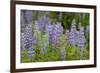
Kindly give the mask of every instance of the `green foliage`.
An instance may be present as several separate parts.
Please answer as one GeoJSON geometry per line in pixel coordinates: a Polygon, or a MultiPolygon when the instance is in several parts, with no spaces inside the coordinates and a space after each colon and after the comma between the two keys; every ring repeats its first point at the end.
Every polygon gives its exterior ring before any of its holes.
{"type": "Polygon", "coordinates": [[[89,59],[89,51],[87,50],[82,51],[84,50],[82,49],[80,49],[76,47],[70,47],[66,48],[67,55],[66,56],[66,60],[80,60],[89,59]]]}
{"type": "Polygon", "coordinates": [[[66,50],[67,53],[66,58],[68,60],[79,60],[80,58],[78,52],[78,48],[74,47],[68,47],[66,50]]]}
{"type": "MultiPolygon", "coordinates": [[[[48,53],[46,54],[40,54],[40,49],[36,49],[35,51],[36,53],[34,57],[30,59],[27,54],[27,52],[22,51],[22,55],[23,55],[25,56],[20,59],[22,59],[21,62],[26,62],[24,63],[31,62],[42,62],[55,61],[60,61],[61,60],[60,56],[61,58],[61,52],[60,54],[61,48],[59,47],[55,49],[50,47],[48,49],[48,53]],[[53,52],[53,50],[54,50],[54,51],[53,52]]],[[[90,51],[86,50],[85,51],[79,50],[79,48],[75,47],[66,47],[66,61],[75,60],[80,60],[89,59],[89,52],[90,51]]]]}

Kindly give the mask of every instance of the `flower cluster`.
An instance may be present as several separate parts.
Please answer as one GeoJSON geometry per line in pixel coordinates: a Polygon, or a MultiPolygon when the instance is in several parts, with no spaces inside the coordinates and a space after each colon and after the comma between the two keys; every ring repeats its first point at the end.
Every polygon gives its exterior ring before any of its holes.
{"type": "Polygon", "coordinates": [[[55,25],[55,23],[51,24],[50,21],[49,17],[45,16],[44,18],[40,17],[37,22],[39,31],[43,31],[41,32],[45,31],[49,32],[49,42],[50,44],[54,44],[56,48],[58,45],[60,36],[63,32],[63,27],[60,25],[62,24],[57,22],[55,25]]]}
{"type": "Polygon", "coordinates": [[[25,10],[25,17],[24,15],[26,22],[26,24],[31,24],[33,21],[33,12],[31,10],[27,10],[26,12],[25,10]]]}
{"type": "Polygon", "coordinates": [[[33,20],[33,12],[29,10],[25,11],[27,10],[22,10],[21,13],[21,31],[23,32],[28,24],[32,24],[33,20]]]}
{"type": "Polygon", "coordinates": [[[73,19],[71,28],[70,32],[69,30],[66,30],[66,32],[68,39],[67,39],[69,44],[72,46],[78,46],[79,48],[83,48],[84,50],[85,46],[85,41],[86,41],[85,37],[84,30],[80,23],[79,24],[79,31],[76,30],[76,24],[75,19],[73,19]]]}
{"type": "Polygon", "coordinates": [[[58,24],[48,25],[47,29],[48,27],[49,35],[49,40],[50,44],[54,44],[56,48],[58,46],[60,37],[63,32],[63,26],[62,28],[61,23],[56,23],[58,24]]]}
{"type": "Polygon", "coordinates": [[[45,17],[39,17],[37,21],[37,23],[39,31],[43,31],[47,29],[45,28],[50,24],[50,20],[48,16],[43,16],[45,17]]]}
{"type": "Polygon", "coordinates": [[[32,24],[28,24],[25,29],[23,33],[21,33],[21,49],[23,50],[27,50],[29,57],[31,57],[35,54],[34,50],[32,46],[33,42],[32,31],[32,24]]]}

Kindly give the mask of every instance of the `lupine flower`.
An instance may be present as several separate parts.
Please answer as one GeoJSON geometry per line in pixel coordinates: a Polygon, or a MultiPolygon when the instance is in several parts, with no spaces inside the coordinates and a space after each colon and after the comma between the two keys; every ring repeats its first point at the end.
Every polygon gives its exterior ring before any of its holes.
{"type": "Polygon", "coordinates": [[[63,32],[63,28],[59,22],[56,26],[56,34],[55,34],[57,38],[56,39],[56,44],[57,42],[56,46],[58,46],[59,42],[59,39],[61,35],[63,32]]]}
{"type": "Polygon", "coordinates": [[[39,30],[40,31],[47,30],[47,26],[50,24],[50,20],[48,16],[43,17],[45,18],[41,17],[39,18],[37,22],[39,30]]]}
{"type": "Polygon", "coordinates": [[[33,42],[32,29],[32,24],[28,24],[26,27],[24,32],[22,33],[21,34],[21,50],[27,50],[28,54],[28,56],[31,58],[34,54],[35,56],[35,52],[33,48],[32,47],[33,42]]]}
{"type": "Polygon", "coordinates": [[[35,56],[36,53],[35,52],[33,48],[31,46],[28,51],[27,50],[29,58],[33,58],[31,57],[35,56]]]}
{"type": "Polygon", "coordinates": [[[56,23],[58,24],[48,25],[47,29],[49,29],[46,31],[49,31],[49,40],[50,44],[54,44],[56,48],[58,46],[59,42],[60,35],[63,33],[63,28],[60,23],[56,23]]]}
{"type": "Polygon", "coordinates": [[[79,40],[80,36],[80,32],[78,30],[76,33],[76,37],[77,41],[76,39],[76,45],[79,47],[80,38],[79,40]]]}
{"type": "Polygon", "coordinates": [[[29,35],[32,36],[32,24],[28,24],[25,29],[24,33],[29,35]]]}
{"type": "Polygon", "coordinates": [[[81,27],[81,23],[79,23],[79,32],[77,32],[77,44],[79,48],[83,48],[84,50],[85,46],[85,41],[86,43],[85,37],[84,30],[82,26],[81,27]]]}
{"type": "Polygon", "coordinates": [[[32,17],[33,13],[31,10],[21,10],[21,32],[24,32],[25,29],[28,24],[32,24],[33,22],[33,15],[32,17]]]}
{"type": "Polygon", "coordinates": [[[69,41],[72,46],[75,46],[76,44],[76,23],[74,18],[72,22],[71,32],[69,34],[70,38],[69,36],[69,41]]]}
{"type": "Polygon", "coordinates": [[[24,32],[22,33],[21,34],[21,41],[22,47],[27,50],[28,50],[28,48],[32,46],[33,39],[32,36],[32,26],[31,28],[32,24],[28,24],[28,26],[26,27],[24,32]]]}
{"type": "Polygon", "coordinates": [[[85,39],[83,27],[81,27],[79,33],[79,42],[80,42],[78,46],[83,49],[85,48],[85,42],[86,40],[85,39]]]}
{"type": "Polygon", "coordinates": [[[75,19],[73,19],[71,29],[70,33],[69,30],[66,30],[66,34],[68,38],[67,41],[68,39],[68,43],[72,46],[78,46],[80,48],[85,48],[85,40],[86,42],[85,37],[83,27],[82,27],[80,22],[78,27],[79,31],[76,30],[76,24],[75,26],[76,22],[75,24],[75,19]]]}
{"type": "Polygon", "coordinates": [[[32,24],[33,22],[33,11],[29,10],[25,11],[25,16],[26,24],[32,24]]]}
{"type": "Polygon", "coordinates": [[[70,38],[69,36],[69,41],[72,46],[75,46],[76,44],[76,40],[75,33],[74,32],[70,32],[69,34],[70,38]]]}
{"type": "Polygon", "coordinates": [[[39,20],[37,22],[39,30],[39,31],[43,31],[43,27],[45,26],[44,23],[43,18],[41,17],[37,19],[39,20]]]}
{"type": "Polygon", "coordinates": [[[49,33],[49,42],[51,45],[53,38],[52,39],[53,36],[53,32],[52,32],[54,27],[52,27],[54,26],[50,24],[50,26],[49,24],[46,28],[46,31],[50,32],[49,33]]]}
{"type": "MultiPolygon", "coordinates": [[[[33,42],[32,37],[27,36],[27,34],[23,34],[21,37],[21,50],[27,50],[28,52],[29,57],[30,55],[29,51],[32,51],[33,49],[32,47],[31,49],[32,45],[32,40],[33,42]]],[[[32,55],[32,54],[31,53],[31,55],[32,55]]]]}

